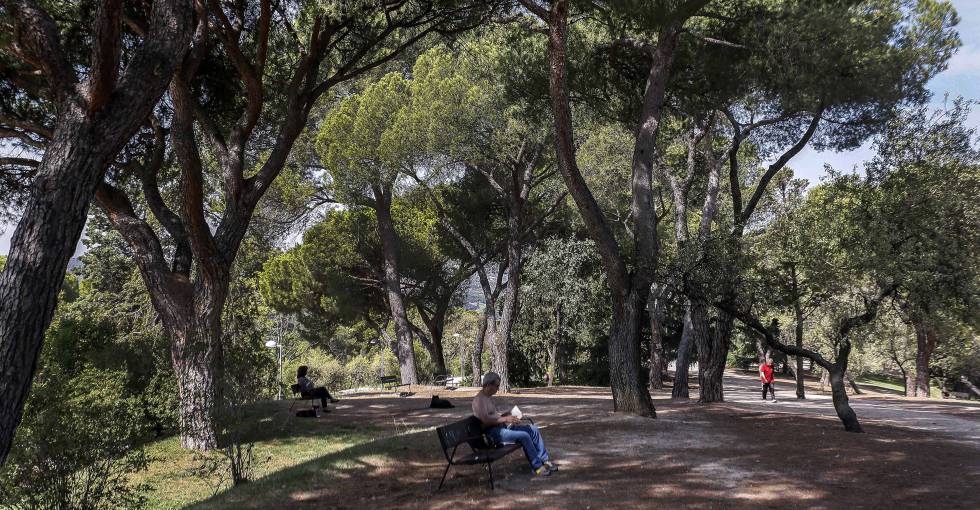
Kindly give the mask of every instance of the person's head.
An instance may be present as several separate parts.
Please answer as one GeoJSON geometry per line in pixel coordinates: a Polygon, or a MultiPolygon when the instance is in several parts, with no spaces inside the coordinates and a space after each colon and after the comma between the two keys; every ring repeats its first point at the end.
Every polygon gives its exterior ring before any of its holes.
{"type": "Polygon", "coordinates": [[[771,366],[773,363],[773,361],[771,357],[766,357],[765,363],[771,366]]]}
{"type": "Polygon", "coordinates": [[[301,378],[306,376],[308,372],[308,366],[303,365],[298,367],[297,372],[297,379],[301,378]]]}
{"type": "Polygon", "coordinates": [[[492,395],[496,393],[499,389],[501,378],[496,372],[488,372],[481,378],[481,385],[485,394],[492,395]]]}

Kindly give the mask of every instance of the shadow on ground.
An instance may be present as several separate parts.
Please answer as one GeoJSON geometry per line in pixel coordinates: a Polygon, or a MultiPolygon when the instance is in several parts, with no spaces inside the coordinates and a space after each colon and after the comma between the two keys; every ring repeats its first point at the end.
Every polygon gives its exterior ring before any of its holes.
{"type": "Polygon", "coordinates": [[[433,428],[467,416],[472,391],[446,395],[458,406],[454,409],[427,409],[428,397],[408,398],[374,395],[344,399],[333,413],[318,419],[300,420],[287,413],[288,403],[275,402],[264,405],[255,438],[286,442],[292,438],[357,431],[371,438],[343,450],[325,454],[217,495],[190,508],[505,508],[521,507],[552,508],[762,507],[773,508],[977,508],[980,504],[980,457],[977,443],[966,447],[940,436],[864,420],[867,434],[845,434],[835,418],[778,413],[731,404],[703,405],[668,399],[662,392],[655,401],[659,418],[653,420],[614,414],[607,388],[565,388],[530,389],[497,398],[499,406],[517,404],[540,425],[549,448],[562,465],[560,473],[548,478],[533,478],[522,455],[518,452],[494,464],[497,491],[490,492],[485,471],[473,466],[453,467],[442,492],[434,492],[446,463],[433,428]]]}

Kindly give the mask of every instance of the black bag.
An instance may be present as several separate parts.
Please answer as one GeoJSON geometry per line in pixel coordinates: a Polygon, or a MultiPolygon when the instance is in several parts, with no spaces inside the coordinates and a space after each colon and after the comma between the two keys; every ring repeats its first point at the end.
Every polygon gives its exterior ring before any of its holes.
{"type": "Polygon", "coordinates": [[[430,404],[430,408],[451,408],[455,407],[450,401],[440,398],[436,395],[434,395],[430,404]]]}
{"type": "Polygon", "coordinates": [[[298,417],[317,417],[317,414],[316,409],[303,409],[305,410],[299,410],[294,414],[298,417]]]}

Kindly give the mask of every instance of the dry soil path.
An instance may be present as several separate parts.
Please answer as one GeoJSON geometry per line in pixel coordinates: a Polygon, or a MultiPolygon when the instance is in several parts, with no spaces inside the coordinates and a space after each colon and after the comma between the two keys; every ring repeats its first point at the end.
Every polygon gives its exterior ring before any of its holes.
{"type": "MultiPolygon", "coordinates": [[[[918,399],[875,395],[851,395],[848,400],[861,421],[938,434],[980,450],[980,404],[943,400],[918,399]]],[[[728,372],[725,378],[725,398],[727,402],[771,413],[807,415],[836,418],[830,394],[807,390],[807,399],[801,401],[795,397],[795,386],[781,381],[777,381],[777,402],[762,401],[760,384],[757,378],[743,374],[728,372]]]]}

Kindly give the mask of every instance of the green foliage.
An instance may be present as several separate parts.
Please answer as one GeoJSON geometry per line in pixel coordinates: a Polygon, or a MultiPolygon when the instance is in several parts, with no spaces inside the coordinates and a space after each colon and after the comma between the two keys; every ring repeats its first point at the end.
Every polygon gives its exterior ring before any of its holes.
{"type": "MultiPolygon", "coordinates": [[[[130,474],[146,468],[147,459],[140,445],[148,431],[143,402],[127,388],[128,374],[123,370],[98,369],[93,363],[75,358],[76,350],[61,342],[49,341],[45,345],[41,363],[11,455],[0,475],[0,489],[5,506],[30,508],[72,508],[85,509],[138,508],[145,504],[145,486],[129,484],[130,474]]],[[[57,335],[71,325],[57,322],[52,329],[57,335]]]]}
{"type": "Polygon", "coordinates": [[[530,256],[524,268],[521,290],[521,308],[513,345],[515,367],[511,376],[517,384],[542,384],[549,368],[549,351],[555,352],[558,380],[563,384],[605,384],[601,372],[596,371],[605,355],[603,340],[608,331],[609,309],[608,291],[594,242],[570,239],[552,238],[543,242],[530,256]]]}

